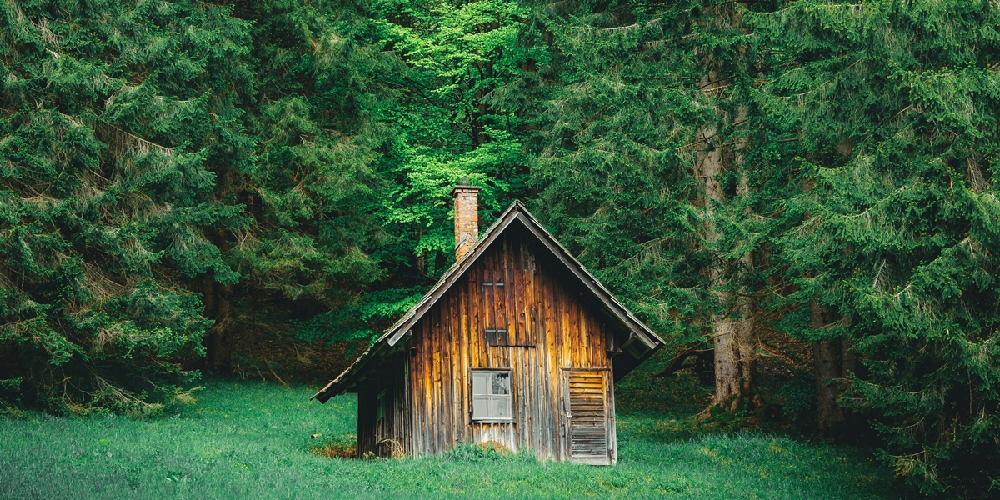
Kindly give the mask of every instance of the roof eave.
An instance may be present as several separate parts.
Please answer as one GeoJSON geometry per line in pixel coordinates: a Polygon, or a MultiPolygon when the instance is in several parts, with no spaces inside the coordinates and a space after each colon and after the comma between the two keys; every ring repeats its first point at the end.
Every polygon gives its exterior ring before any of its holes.
{"type": "Polygon", "coordinates": [[[533,217],[519,201],[514,201],[484,233],[472,250],[450,267],[423,298],[391,327],[387,329],[362,355],[336,378],[312,397],[322,402],[351,388],[355,377],[377,354],[385,350],[385,346],[392,348],[449,289],[444,285],[466,272],[491,244],[492,240],[517,219],[562,262],[604,305],[607,310],[627,327],[647,348],[640,357],[644,360],[665,342],[637,318],[623,305],[564,247],[533,217]]]}

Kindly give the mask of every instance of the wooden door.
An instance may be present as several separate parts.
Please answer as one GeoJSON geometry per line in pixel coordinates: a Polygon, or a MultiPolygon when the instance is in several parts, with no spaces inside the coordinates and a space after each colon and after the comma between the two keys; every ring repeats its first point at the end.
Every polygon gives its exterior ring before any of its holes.
{"type": "Polygon", "coordinates": [[[566,447],[565,452],[570,461],[595,465],[607,465],[613,463],[613,417],[609,405],[608,376],[610,372],[605,369],[565,369],[563,373],[563,425],[566,447]]]}

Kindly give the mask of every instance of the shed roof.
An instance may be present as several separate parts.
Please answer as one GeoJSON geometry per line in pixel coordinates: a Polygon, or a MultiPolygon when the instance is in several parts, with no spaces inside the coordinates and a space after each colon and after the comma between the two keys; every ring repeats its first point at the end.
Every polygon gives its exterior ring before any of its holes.
{"type": "Polygon", "coordinates": [[[559,243],[519,201],[514,201],[485,232],[472,249],[447,270],[436,284],[420,301],[389,328],[348,368],[312,397],[324,403],[329,398],[347,391],[370,369],[375,366],[371,362],[395,346],[447,291],[508,228],[515,224],[521,225],[543,245],[585,288],[594,298],[598,299],[608,313],[629,332],[629,340],[626,344],[638,342],[634,361],[633,366],[646,357],[663,344],[663,340],[638,319],[607,290],[594,276],[559,243]]]}

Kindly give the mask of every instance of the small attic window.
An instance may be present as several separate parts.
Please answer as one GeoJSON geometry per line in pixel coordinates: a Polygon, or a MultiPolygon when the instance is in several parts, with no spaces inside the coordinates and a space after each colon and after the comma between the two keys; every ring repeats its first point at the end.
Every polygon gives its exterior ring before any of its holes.
{"type": "Polygon", "coordinates": [[[483,370],[473,369],[472,374],[472,413],[471,417],[473,421],[512,421],[511,370],[483,370]]]}
{"type": "Polygon", "coordinates": [[[495,291],[500,291],[496,289],[505,286],[503,272],[494,270],[486,269],[481,283],[482,289],[485,291],[488,287],[493,289],[495,291]]]}
{"type": "Polygon", "coordinates": [[[503,346],[508,346],[510,345],[508,333],[505,328],[487,328],[485,331],[486,340],[488,345],[492,347],[503,346]]]}
{"type": "Polygon", "coordinates": [[[496,272],[497,276],[489,276],[494,273],[486,273],[486,275],[483,279],[483,291],[485,291],[487,287],[492,287],[494,291],[498,288],[503,287],[503,276],[501,273],[497,273],[496,272]]]}
{"type": "Polygon", "coordinates": [[[484,334],[487,345],[492,347],[505,346],[511,346],[507,329],[508,323],[506,316],[506,296],[503,270],[487,268],[483,269],[482,290],[485,310],[485,327],[484,334]]]}

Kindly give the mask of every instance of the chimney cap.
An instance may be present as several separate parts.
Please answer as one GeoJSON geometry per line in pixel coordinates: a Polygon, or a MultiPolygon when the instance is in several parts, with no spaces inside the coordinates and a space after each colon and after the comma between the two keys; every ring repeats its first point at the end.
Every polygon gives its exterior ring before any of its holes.
{"type": "Polygon", "coordinates": [[[453,197],[457,195],[460,191],[465,192],[471,191],[473,192],[477,192],[481,190],[481,187],[464,184],[457,184],[453,189],[449,195],[453,197]]]}

